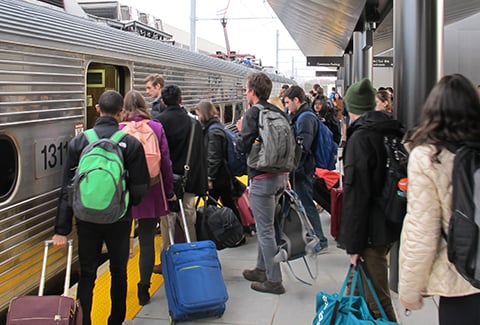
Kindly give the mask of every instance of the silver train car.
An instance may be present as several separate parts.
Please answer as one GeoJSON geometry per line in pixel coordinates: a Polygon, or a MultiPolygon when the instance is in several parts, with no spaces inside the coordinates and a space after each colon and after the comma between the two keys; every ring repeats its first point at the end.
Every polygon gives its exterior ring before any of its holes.
{"type": "MultiPolygon", "coordinates": [[[[0,311],[5,312],[12,297],[29,293],[37,288],[40,275],[43,241],[52,237],[59,189],[68,141],[79,132],[92,126],[97,116],[94,107],[100,94],[107,89],[114,89],[123,94],[132,89],[144,91],[143,79],[150,73],[161,73],[168,83],[181,86],[185,108],[191,109],[202,99],[212,100],[220,109],[221,117],[225,123],[233,123],[242,115],[246,104],[243,90],[246,75],[253,69],[177,48],[161,42],[123,31],[43,5],[21,0],[0,0],[0,250],[0,311]]],[[[53,251],[49,259],[46,278],[50,279],[64,270],[64,253],[59,249],[53,251]]],[[[270,75],[275,84],[272,94],[277,94],[282,84],[293,84],[292,80],[275,75],[270,75]]]]}

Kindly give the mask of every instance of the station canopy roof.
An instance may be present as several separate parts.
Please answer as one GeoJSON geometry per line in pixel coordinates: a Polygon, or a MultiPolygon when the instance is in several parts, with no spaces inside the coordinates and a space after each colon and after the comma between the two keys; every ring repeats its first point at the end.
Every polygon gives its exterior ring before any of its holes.
{"type": "MultiPolygon", "coordinates": [[[[366,22],[376,21],[376,28],[374,35],[374,55],[387,52],[393,48],[393,0],[267,0],[279,19],[291,35],[305,56],[342,56],[352,45],[352,38],[353,32],[362,30],[366,22]]],[[[480,0],[445,0],[445,25],[456,22],[480,12],[480,0]]]]}

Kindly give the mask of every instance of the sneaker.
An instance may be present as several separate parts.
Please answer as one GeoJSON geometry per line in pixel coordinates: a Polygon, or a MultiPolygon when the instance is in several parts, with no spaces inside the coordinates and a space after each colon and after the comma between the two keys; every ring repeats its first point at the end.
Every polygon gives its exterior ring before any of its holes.
{"type": "Polygon", "coordinates": [[[277,294],[281,294],[285,293],[285,289],[281,282],[270,282],[272,281],[256,282],[256,281],[251,283],[251,289],[252,289],[256,291],[267,293],[277,294]]]}
{"type": "Polygon", "coordinates": [[[257,268],[254,269],[250,270],[247,270],[249,269],[243,271],[242,273],[245,279],[249,281],[253,281],[262,282],[266,281],[266,276],[265,271],[257,268]]]}

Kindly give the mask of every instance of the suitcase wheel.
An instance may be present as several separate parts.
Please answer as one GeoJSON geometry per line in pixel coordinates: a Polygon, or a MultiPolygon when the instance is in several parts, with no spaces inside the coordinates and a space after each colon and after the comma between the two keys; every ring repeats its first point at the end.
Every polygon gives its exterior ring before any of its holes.
{"type": "Polygon", "coordinates": [[[254,236],[256,235],[256,228],[255,224],[253,224],[249,226],[245,226],[244,228],[244,232],[253,237],[254,236]]]}
{"type": "Polygon", "coordinates": [[[169,321],[171,325],[175,325],[176,323],[174,319],[173,318],[172,313],[169,309],[169,321]]]}

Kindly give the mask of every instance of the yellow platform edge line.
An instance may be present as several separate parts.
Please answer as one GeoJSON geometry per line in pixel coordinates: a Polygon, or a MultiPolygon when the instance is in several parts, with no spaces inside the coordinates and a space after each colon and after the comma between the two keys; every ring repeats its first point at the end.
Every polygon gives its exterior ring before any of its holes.
{"type": "MultiPolygon", "coordinates": [[[[93,296],[93,303],[91,315],[92,324],[106,324],[109,316],[111,307],[110,294],[110,274],[107,262],[99,268],[99,273],[101,273],[96,280],[93,296]]],[[[140,280],[139,267],[139,247],[137,243],[134,248],[134,256],[130,258],[127,267],[127,295],[126,320],[132,320],[143,307],[138,304],[137,291],[137,284],[140,280]]],[[[164,284],[163,276],[156,274],[152,274],[150,292],[151,297],[164,284]]],[[[160,263],[159,251],[161,247],[161,236],[155,236],[155,246],[156,250],[155,254],[156,258],[156,264],[160,263]]]]}

